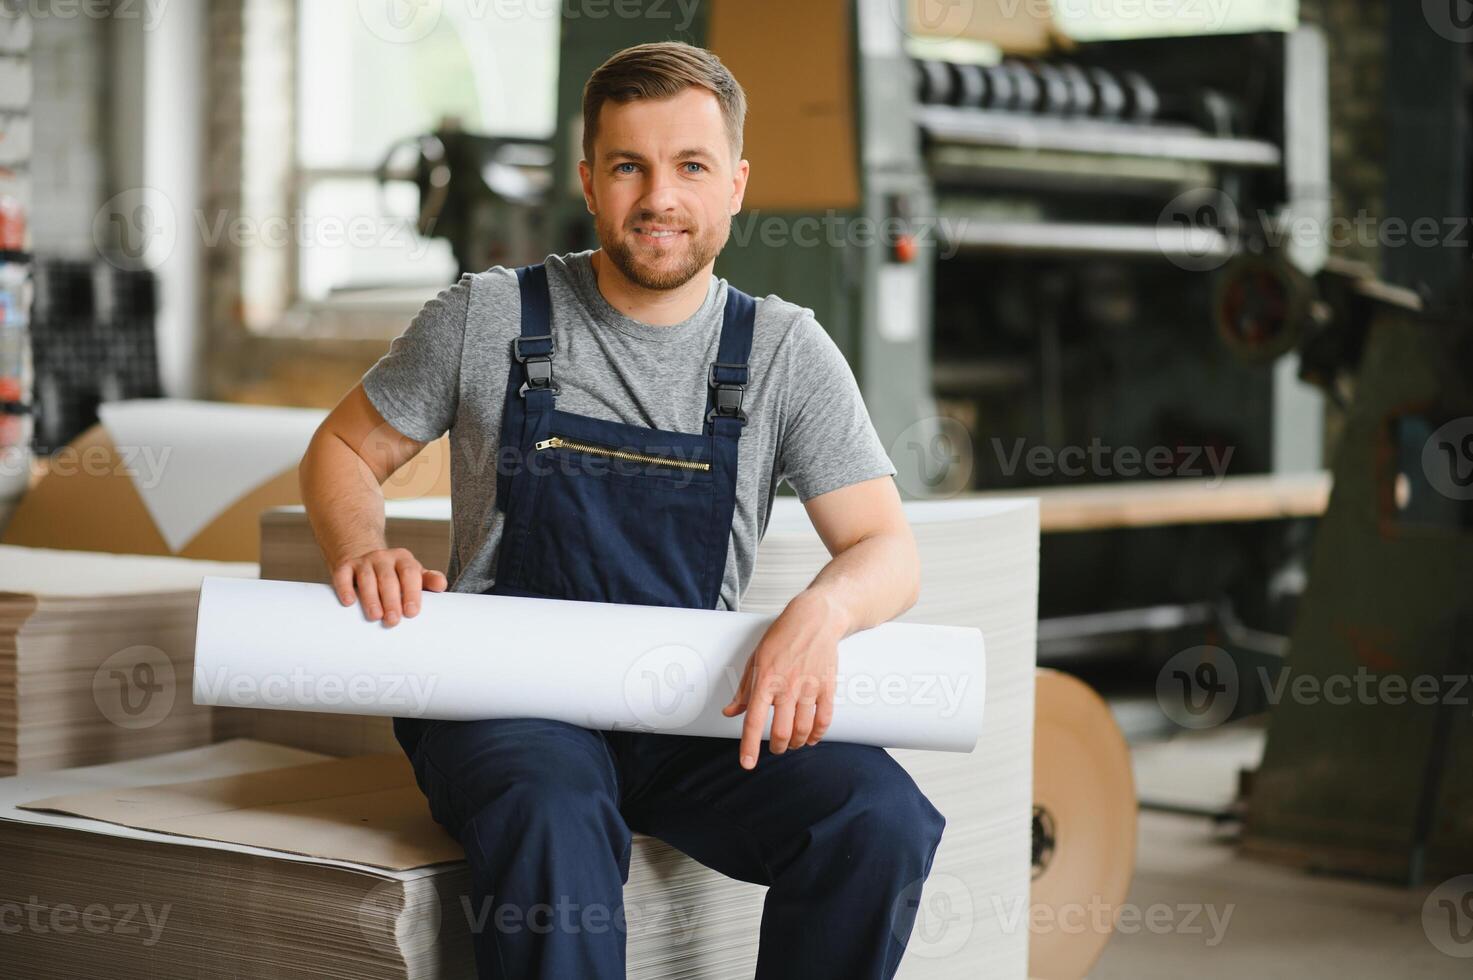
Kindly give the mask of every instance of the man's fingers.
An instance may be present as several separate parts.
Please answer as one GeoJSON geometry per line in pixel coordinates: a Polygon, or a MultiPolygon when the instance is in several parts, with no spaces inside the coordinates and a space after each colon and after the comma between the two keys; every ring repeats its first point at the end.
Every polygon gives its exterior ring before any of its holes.
{"type": "Polygon", "coordinates": [[[375,564],[375,574],[378,582],[379,594],[383,607],[383,621],[385,626],[393,627],[399,620],[402,613],[401,597],[397,573],[392,562],[386,558],[375,564]]]}
{"type": "Polygon", "coordinates": [[[785,698],[774,703],[774,710],[770,742],[770,751],[774,754],[782,754],[787,750],[794,728],[794,717],[796,705],[792,700],[785,698]]]}
{"type": "Polygon", "coordinates": [[[763,730],[766,724],[772,704],[771,692],[760,688],[754,691],[751,702],[747,706],[739,752],[742,768],[751,769],[755,767],[758,756],[763,730]]]}
{"type": "Polygon", "coordinates": [[[825,736],[833,718],[833,694],[831,690],[821,695],[816,707],[814,726],[808,740],[809,745],[815,744],[825,736]]]}
{"type": "Polygon", "coordinates": [[[354,570],[351,564],[345,563],[337,566],[332,575],[332,583],[336,594],[341,604],[345,606],[353,605],[356,597],[354,590],[354,570]]]}
{"type": "Polygon", "coordinates": [[[811,700],[800,700],[795,707],[792,733],[790,741],[790,747],[795,749],[804,747],[809,744],[816,712],[816,702],[811,700]]]}
{"type": "Polygon", "coordinates": [[[749,682],[753,672],[753,664],[755,657],[749,657],[732,698],[722,710],[723,715],[731,717],[739,713],[747,707],[750,697],[749,682]]]}
{"type": "Polygon", "coordinates": [[[359,597],[365,614],[368,620],[375,621],[379,619],[382,611],[377,585],[377,579],[372,565],[366,561],[355,567],[355,572],[359,597]]]}
{"type": "Polygon", "coordinates": [[[411,558],[405,558],[396,563],[402,596],[403,612],[406,617],[413,617],[419,612],[422,581],[425,573],[419,563],[411,558]]]}
{"type": "Polygon", "coordinates": [[[440,592],[445,591],[448,587],[448,577],[443,573],[436,570],[425,570],[423,582],[424,588],[430,591],[440,592]]]}

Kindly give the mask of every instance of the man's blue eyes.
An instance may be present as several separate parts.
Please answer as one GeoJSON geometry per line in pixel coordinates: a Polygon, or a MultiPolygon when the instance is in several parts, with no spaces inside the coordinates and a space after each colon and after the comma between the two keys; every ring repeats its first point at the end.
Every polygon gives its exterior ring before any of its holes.
{"type": "MultiPolygon", "coordinates": [[[[629,171],[624,171],[620,168],[629,167],[635,167],[636,165],[632,163],[625,162],[616,165],[615,171],[619,173],[629,173],[629,171]]],[[[690,161],[683,166],[691,167],[695,167],[699,170],[706,170],[705,165],[690,161]]]]}

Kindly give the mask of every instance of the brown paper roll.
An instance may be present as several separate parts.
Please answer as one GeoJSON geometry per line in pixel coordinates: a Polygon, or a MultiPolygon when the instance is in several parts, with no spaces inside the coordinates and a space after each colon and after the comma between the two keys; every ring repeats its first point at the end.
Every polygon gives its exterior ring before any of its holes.
{"type": "Polygon", "coordinates": [[[1106,704],[1088,685],[1070,675],[1042,668],[1036,672],[1034,771],[1034,864],[1030,911],[1030,976],[1039,980],[1079,980],[1085,976],[1107,943],[1131,880],[1135,853],[1137,809],[1129,749],[1106,704]]]}

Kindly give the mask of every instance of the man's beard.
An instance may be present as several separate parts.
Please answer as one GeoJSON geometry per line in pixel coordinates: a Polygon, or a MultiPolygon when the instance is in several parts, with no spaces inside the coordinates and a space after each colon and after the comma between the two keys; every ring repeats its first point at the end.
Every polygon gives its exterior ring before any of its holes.
{"type": "Polygon", "coordinates": [[[629,244],[633,231],[621,235],[618,230],[608,226],[600,219],[595,219],[596,230],[602,250],[626,278],[641,288],[661,291],[675,289],[688,282],[720,253],[729,233],[729,221],[704,233],[686,231],[687,247],[673,257],[662,257],[655,250],[645,250],[629,244]]]}

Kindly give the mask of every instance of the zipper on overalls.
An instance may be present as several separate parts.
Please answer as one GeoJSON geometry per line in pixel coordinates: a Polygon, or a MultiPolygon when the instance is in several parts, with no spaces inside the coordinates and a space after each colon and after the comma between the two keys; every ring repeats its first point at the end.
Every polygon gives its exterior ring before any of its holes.
{"type": "Polygon", "coordinates": [[[710,471],[710,463],[690,461],[655,455],[639,453],[554,436],[536,443],[534,448],[538,451],[555,448],[564,448],[586,453],[636,462],[650,463],[673,468],[702,471],[710,471]]]}

